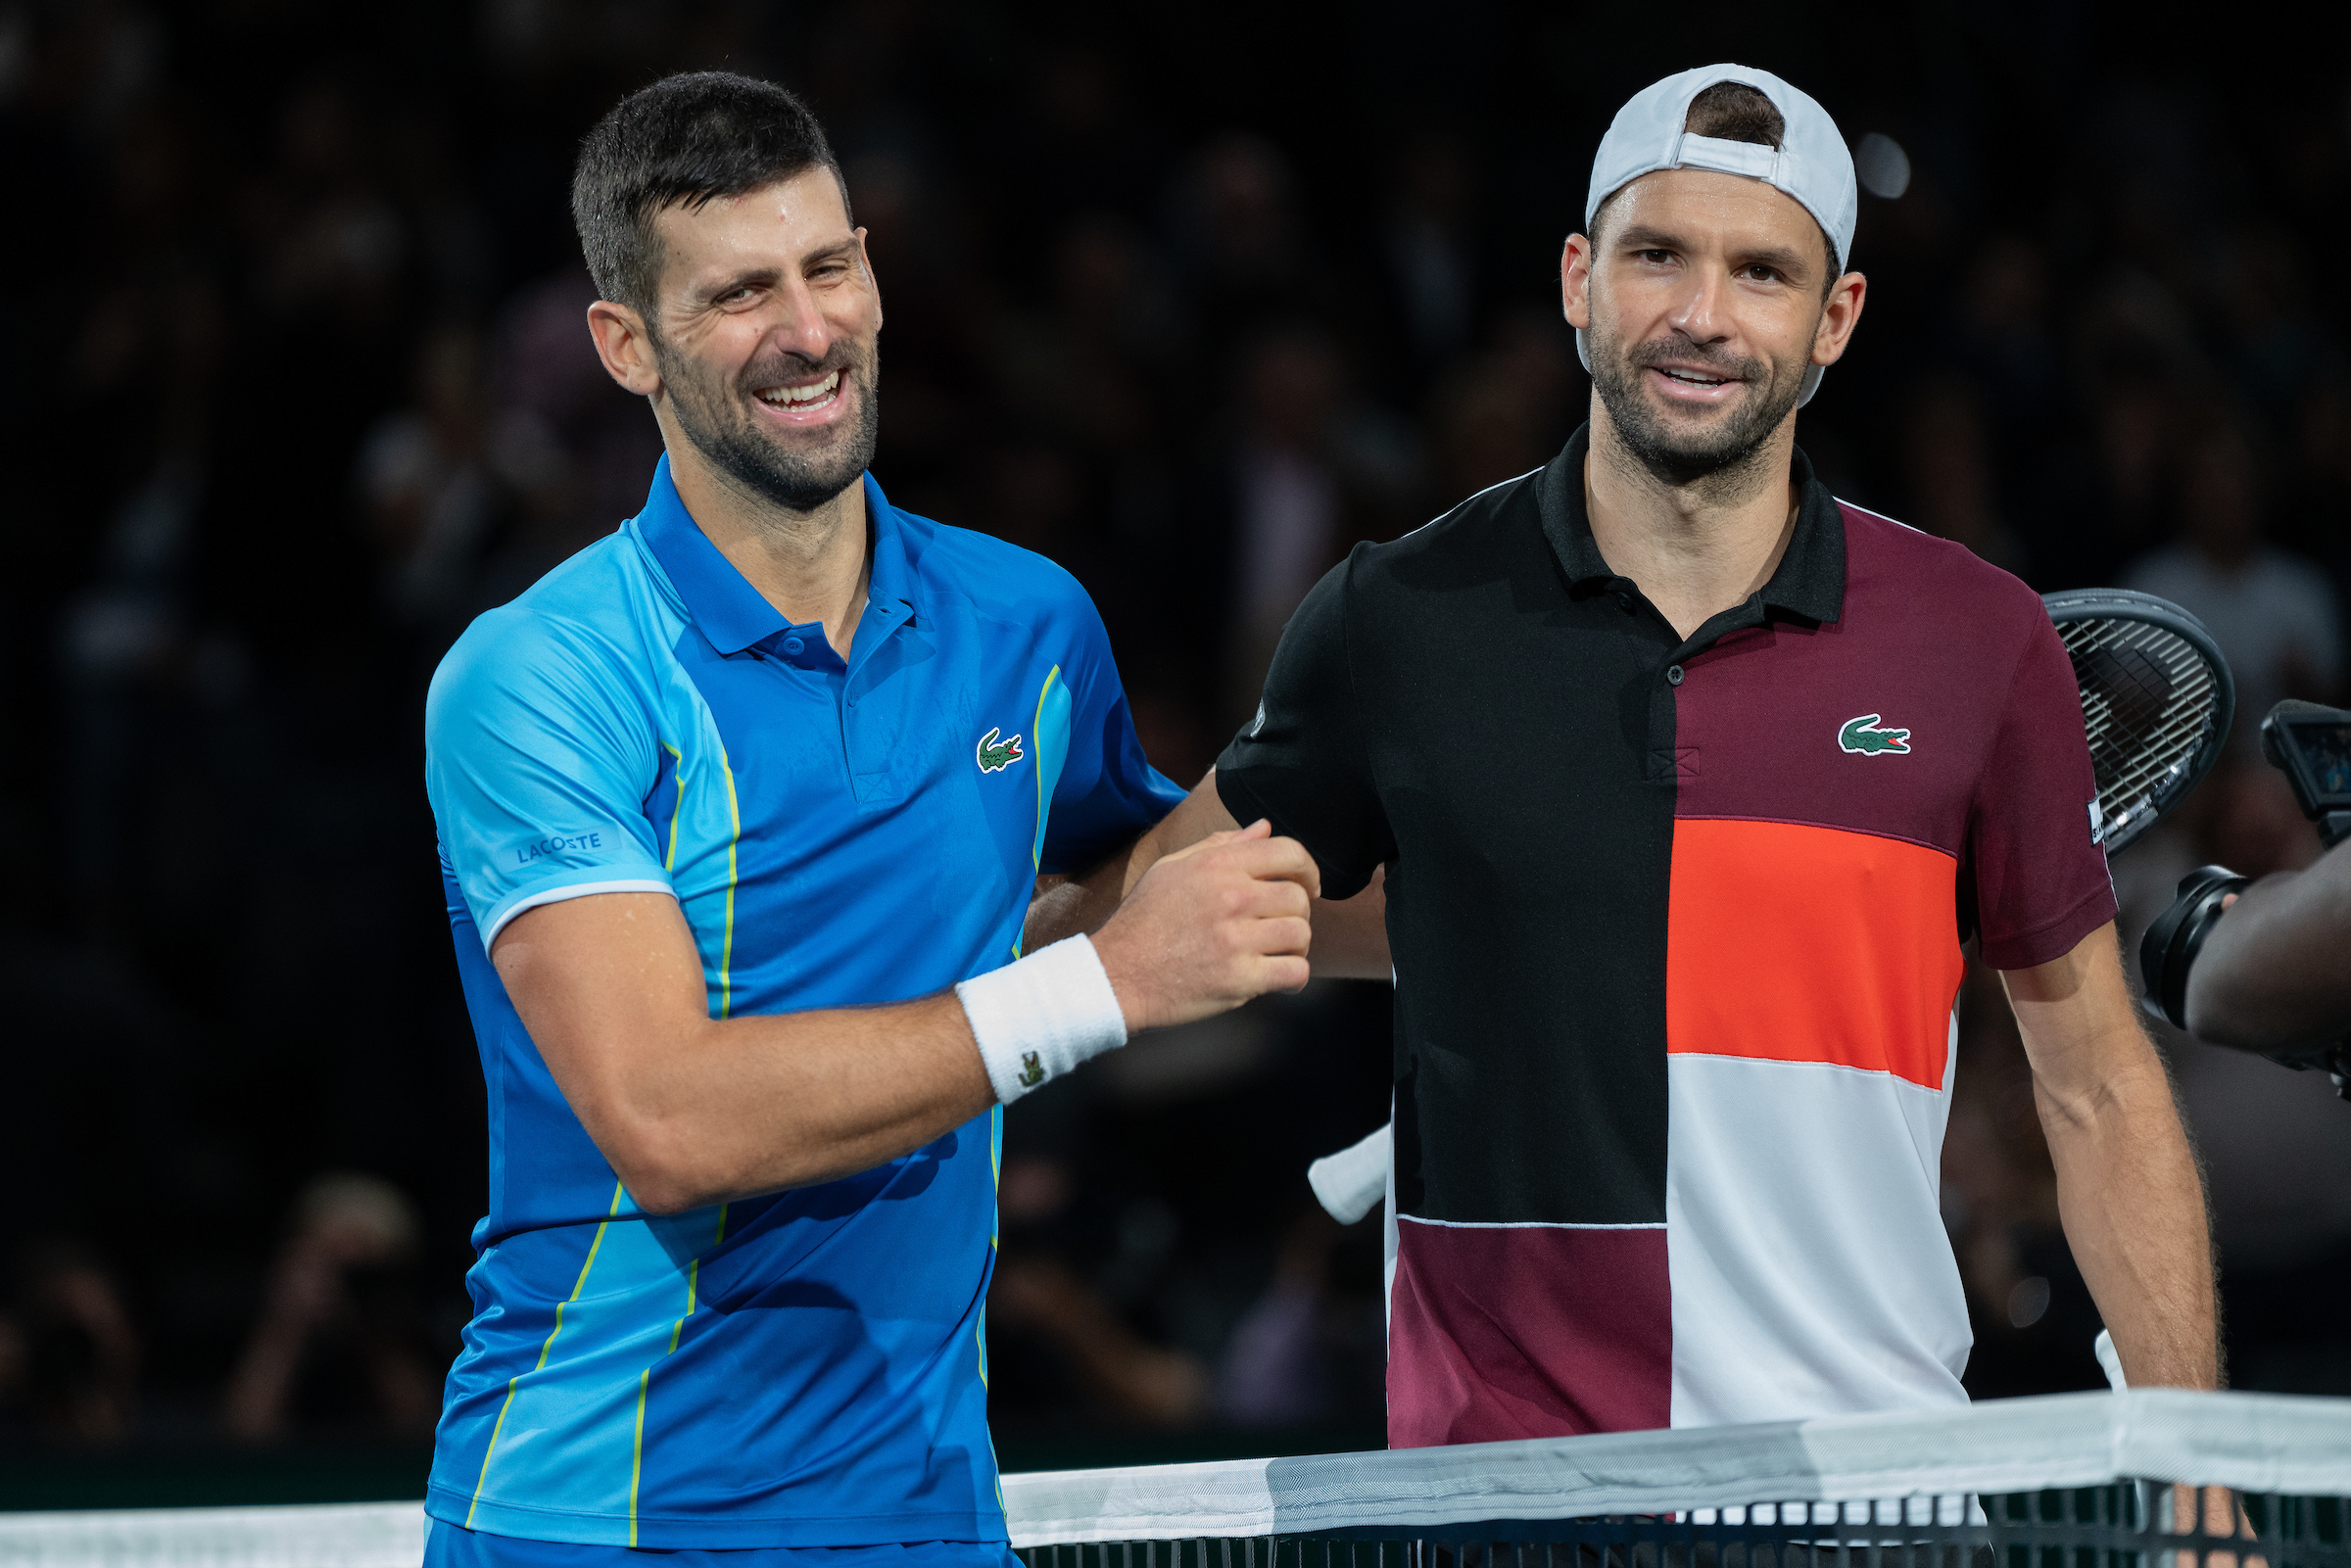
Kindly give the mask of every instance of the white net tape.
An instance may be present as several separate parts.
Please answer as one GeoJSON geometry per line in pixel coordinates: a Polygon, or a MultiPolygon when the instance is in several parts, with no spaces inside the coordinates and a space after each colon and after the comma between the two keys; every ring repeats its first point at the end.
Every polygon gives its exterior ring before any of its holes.
{"type": "Polygon", "coordinates": [[[423,1549],[425,1520],[420,1502],[331,1505],[0,1514],[0,1564],[12,1568],[417,1568],[423,1549]]]}
{"type": "MultiPolygon", "coordinates": [[[[1007,1475],[1002,1483],[1014,1546],[1305,1535],[1372,1529],[1406,1531],[1488,1520],[1549,1520],[1735,1508],[1763,1502],[1815,1504],[1811,1518],[1923,1520],[1921,1501],[2103,1485],[2124,1480],[2184,1483],[2293,1497],[2351,1497],[2351,1400],[2142,1390],[1991,1402],[1956,1410],[1331,1455],[1007,1475]]],[[[0,1568],[413,1568],[421,1554],[425,1522],[419,1504],[0,1515],[0,1568]]]]}

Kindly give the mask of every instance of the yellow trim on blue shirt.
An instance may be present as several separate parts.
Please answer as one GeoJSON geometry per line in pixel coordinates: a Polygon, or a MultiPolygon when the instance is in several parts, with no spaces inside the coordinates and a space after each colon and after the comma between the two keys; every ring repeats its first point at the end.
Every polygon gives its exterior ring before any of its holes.
{"type": "MultiPolygon", "coordinates": [[[[599,1224],[571,1296],[556,1306],[553,1326],[543,1347],[534,1371],[544,1369],[556,1337],[561,1331],[564,1308],[577,1301],[583,1290],[612,1216],[616,1216],[625,1191],[625,1184],[616,1179],[611,1208],[606,1219],[599,1224]]],[[[479,1506],[489,1468],[507,1413],[511,1406],[519,1380],[519,1376],[508,1379],[506,1395],[485,1452],[481,1473],[467,1512],[465,1527],[470,1529],[479,1506]]]]}

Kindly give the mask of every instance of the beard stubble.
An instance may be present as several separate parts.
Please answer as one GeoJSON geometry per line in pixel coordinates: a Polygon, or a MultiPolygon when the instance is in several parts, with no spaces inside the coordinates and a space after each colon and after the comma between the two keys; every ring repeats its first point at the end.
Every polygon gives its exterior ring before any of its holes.
{"type": "Polygon", "coordinates": [[[853,417],[835,429],[833,440],[810,451],[790,451],[757,423],[758,416],[743,404],[752,397],[751,387],[774,384],[792,371],[773,356],[753,362],[730,384],[706,374],[656,337],[652,345],[657,365],[672,396],[672,408],[686,437],[704,457],[758,496],[793,513],[813,512],[857,481],[870,466],[878,444],[878,343],[858,350],[840,344],[814,371],[842,371],[841,395],[857,391],[853,417]]]}
{"type": "Polygon", "coordinates": [[[1761,359],[1725,357],[1683,344],[1645,344],[1626,351],[1596,331],[1587,331],[1592,350],[1594,385],[1621,445],[1656,481],[1677,487],[1709,480],[1736,482],[1758,461],[1764,444],[1795,407],[1801,389],[1803,365],[1787,375],[1758,380],[1770,367],[1761,359]],[[1676,429],[1646,398],[1640,381],[1648,366],[1667,358],[1702,360],[1725,376],[1736,377],[1758,389],[1714,426],[1697,429],[1676,429]]]}

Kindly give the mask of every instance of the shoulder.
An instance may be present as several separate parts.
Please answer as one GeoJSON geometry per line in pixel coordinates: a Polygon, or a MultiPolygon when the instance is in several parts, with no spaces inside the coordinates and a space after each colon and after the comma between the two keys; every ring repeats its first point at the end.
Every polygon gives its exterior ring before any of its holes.
{"type": "Polygon", "coordinates": [[[1428,570],[1471,562],[1490,572],[1497,545],[1513,541],[1549,550],[1542,537],[1540,490],[1549,464],[1472,494],[1430,521],[1392,541],[1359,544],[1336,573],[1348,590],[1376,592],[1389,584],[1418,582],[1425,586],[1428,570]]]}
{"type": "Polygon", "coordinates": [[[1082,624],[1098,621],[1090,596],[1072,573],[1046,557],[984,533],[946,525],[897,508],[895,515],[909,565],[923,589],[960,596],[984,618],[1032,626],[1043,620],[1070,617],[1082,624]]]}
{"type": "Polygon", "coordinates": [[[1847,609],[1866,613],[1882,602],[1908,619],[1979,633],[1989,626],[2019,634],[2048,628],[2048,612],[2039,593],[2012,573],[1986,561],[1964,546],[1841,499],[1838,503],[1846,533],[1847,609]]]}
{"type": "Polygon", "coordinates": [[[1366,565],[1375,566],[1484,548],[1498,529],[1517,528],[1531,521],[1540,529],[1539,486],[1547,469],[1538,468],[1474,493],[1430,521],[1391,542],[1358,546],[1366,565]]]}
{"type": "Polygon", "coordinates": [[[427,697],[428,725],[447,721],[454,706],[567,695],[588,701],[643,679],[647,614],[657,595],[637,542],[622,531],[590,546],[552,570],[518,597],[477,617],[445,654],[434,674],[427,697]]]}

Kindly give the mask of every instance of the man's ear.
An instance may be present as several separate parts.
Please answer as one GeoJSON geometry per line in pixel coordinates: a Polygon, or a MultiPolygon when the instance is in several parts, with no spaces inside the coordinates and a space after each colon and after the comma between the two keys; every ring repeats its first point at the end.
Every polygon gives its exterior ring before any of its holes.
{"type": "Polygon", "coordinates": [[[1590,302],[1589,298],[1593,258],[1593,245],[1586,235],[1575,233],[1566,238],[1561,261],[1561,282],[1563,310],[1567,324],[1578,330],[1587,329],[1591,323],[1590,302]]]}
{"type": "Polygon", "coordinates": [[[1837,279],[1824,306],[1810,357],[1812,363],[1824,366],[1835,363],[1845,352],[1861,315],[1866,294],[1866,278],[1858,272],[1847,272],[1837,279]]]}
{"type": "Polygon", "coordinates": [[[602,365],[619,385],[633,394],[649,397],[657,395],[662,384],[649,337],[641,314],[632,307],[600,299],[590,306],[587,314],[589,328],[602,365]]]}
{"type": "Polygon", "coordinates": [[[853,230],[859,249],[861,263],[864,267],[875,297],[876,314],[875,326],[878,331],[883,324],[882,303],[878,280],[867,252],[867,230],[861,226],[853,230]]]}

